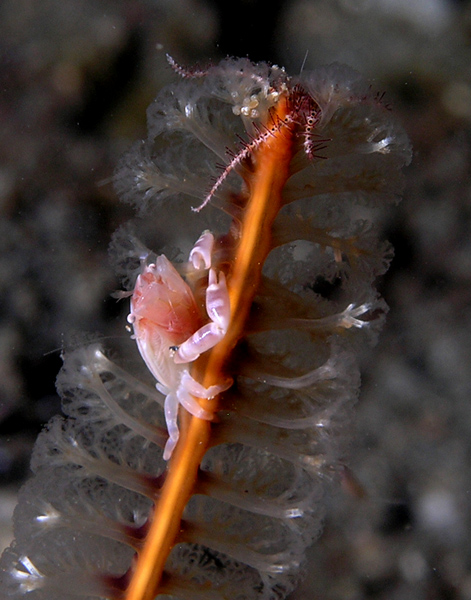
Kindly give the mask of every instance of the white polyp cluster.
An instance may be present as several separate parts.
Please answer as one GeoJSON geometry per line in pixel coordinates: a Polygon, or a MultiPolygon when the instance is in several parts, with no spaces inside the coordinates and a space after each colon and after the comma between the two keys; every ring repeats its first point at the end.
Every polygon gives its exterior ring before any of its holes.
{"type": "MultiPolygon", "coordinates": [[[[257,95],[253,95],[248,98],[244,98],[241,104],[235,104],[232,110],[235,115],[241,115],[253,118],[255,119],[259,117],[259,113],[257,109],[259,102],[257,95]]],[[[237,97],[233,99],[237,101],[237,97]]]]}
{"type": "Polygon", "coordinates": [[[276,105],[282,92],[286,90],[284,85],[282,90],[278,90],[272,89],[268,92],[264,89],[257,94],[253,94],[249,97],[244,98],[240,101],[238,92],[233,92],[231,95],[235,103],[232,109],[233,114],[237,116],[241,115],[256,120],[260,119],[267,111],[276,105]],[[262,110],[259,109],[261,105],[262,110]]]}

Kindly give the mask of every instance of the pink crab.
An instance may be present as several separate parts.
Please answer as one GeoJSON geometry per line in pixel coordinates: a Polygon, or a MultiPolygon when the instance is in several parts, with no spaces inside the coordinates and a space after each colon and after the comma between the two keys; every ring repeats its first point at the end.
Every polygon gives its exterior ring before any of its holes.
{"type": "Polygon", "coordinates": [[[212,414],[201,407],[196,398],[212,399],[230,386],[227,382],[205,388],[190,375],[188,364],[195,360],[204,352],[210,349],[224,337],[230,321],[230,303],[224,272],[217,272],[211,265],[214,237],[209,231],[204,231],[190,252],[189,260],[195,270],[208,269],[208,282],[205,298],[206,310],[209,322],[204,324],[191,289],[164,254],[157,257],[155,264],[146,265],[137,279],[131,300],[128,321],[132,324],[139,351],[147,366],[157,381],[156,388],[166,396],[164,408],[169,437],[164,450],[164,460],[169,459],[179,438],[177,418],[180,403],[190,414],[201,419],[212,420],[212,414]]]}

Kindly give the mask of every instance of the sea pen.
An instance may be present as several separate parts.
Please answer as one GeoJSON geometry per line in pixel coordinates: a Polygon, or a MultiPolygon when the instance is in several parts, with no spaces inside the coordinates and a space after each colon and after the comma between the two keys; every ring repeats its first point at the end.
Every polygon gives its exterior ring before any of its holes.
{"type": "Polygon", "coordinates": [[[377,330],[386,308],[373,286],[375,277],[386,269],[391,253],[388,245],[378,241],[374,225],[376,211],[397,198],[401,187],[400,167],[411,158],[408,140],[382,101],[354,71],[342,66],[325,67],[293,79],[278,67],[230,59],[204,71],[173,66],[182,80],[162,91],[148,112],[149,137],[129,152],[116,172],[116,187],[121,196],[139,207],[141,219],[117,232],[111,251],[132,295],[130,320],[143,358],[158,380],[157,390],[109,360],[97,344],[68,353],[59,381],[67,420],[56,418],[40,436],[32,459],[35,476],[22,493],[16,515],[16,543],[3,555],[1,582],[9,598],[31,594],[31,600],[75,597],[143,600],[161,597],[241,600],[285,598],[294,588],[302,570],[305,551],[319,531],[322,514],[321,491],[323,480],[335,477],[351,406],[359,386],[354,347],[377,330]],[[210,328],[219,308],[207,297],[212,284],[226,285],[230,318],[227,326],[210,328]],[[181,406],[168,464],[161,458],[166,441],[163,403],[168,415],[188,400],[189,413],[181,406]],[[156,236],[172,255],[176,271],[152,250],[156,236]],[[218,335],[199,356],[191,351],[209,329],[218,335]],[[190,298],[190,308],[180,311],[180,290],[190,298]],[[194,396],[195,385],[222,393],[194,396]],[[199,256],[198,240],[215,240],[199,256]],[[54,479],[60,491],[52,494],[46,483],[54,479]],[[189,360],[180,349],[191,338],[189,360]],[[71,587],[67,582],[73,576],[79,583],[71,587]]]}

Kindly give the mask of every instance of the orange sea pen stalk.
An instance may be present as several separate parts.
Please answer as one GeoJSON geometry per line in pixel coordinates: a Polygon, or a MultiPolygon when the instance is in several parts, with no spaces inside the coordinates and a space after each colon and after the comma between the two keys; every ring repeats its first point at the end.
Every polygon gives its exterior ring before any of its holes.
{"type": "MultiPolygon", "coordinates": [[[[280,208],[283,188],[288,178],[290,161],[292,157],[293,127],[288,125],[279,128],[276,134],[269,136],[254,153],[255,170],[250,183],[250,197],[246,208],[239,242],[228,282],[232,316],[228,332],[210,353],[209,358],[196,361],[192,374],[207,388],[225,377],[224,368],[234,347],[241,336],[260,279],[262,267],[270,249],[270,235],[272,224],[280,208]]],[[[183,420],[180,439],[172,456],[167,477],[154,511],[152,523],[143,548],[138,555],[135,569],[126,596],[126,600],[153,600],[157,594],[167,558],[178,536],[183,511],[192,492],[200,463],[207,449],[211,426],[210,422],[185,414],[183,420]]],[[[286,96],[282,97],[272,114],[274,122],[283,123],[288,111],[286,96]]],[[[206,410],[215,410],[214,400],[199,400],[206,410]]]]}

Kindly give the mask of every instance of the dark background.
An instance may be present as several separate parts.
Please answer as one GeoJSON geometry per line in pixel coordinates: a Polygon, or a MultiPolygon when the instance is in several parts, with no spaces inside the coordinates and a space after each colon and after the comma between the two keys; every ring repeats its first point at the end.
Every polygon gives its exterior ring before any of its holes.
{"type": "Polygon", "coordinates": [[[196,0],[80,0],[2,0],[0,14],[0,530],[6,546],[16,490],[28,472],[30,448],[42,424],[61,409],[53,383],[61,364],[60,350],[74,332],[85,331],[109,337],[128,335],[124,330],[126,307],[109,297],[118,284],[108,264],[107,248],[112,232],[133,213],[118,202],[109,180],[119,157],[131,142],[145,135],[145,109],[161,86],[174,77],[164,58],[167,51],[184,65],[205,64],[231,54],[278,63],[293,74],[316,65],[340,61],[361,70],[385,96],[411,137],[415,151],[402,204],[385,215],[384,232],[396,247],[396,259],[380,287],[391,309],[380,343],[363,361],[363,392],[358,406],[355,439],[349,459],[352,477],[330,501],[324,536],[313,548],[307,585],[295,595],[297,600],[471,600],[470,524],[471,476],[471,235],[470,136],[471,110],[471,4],[441,0],[316,0],[224,2],[196,0]]]}

